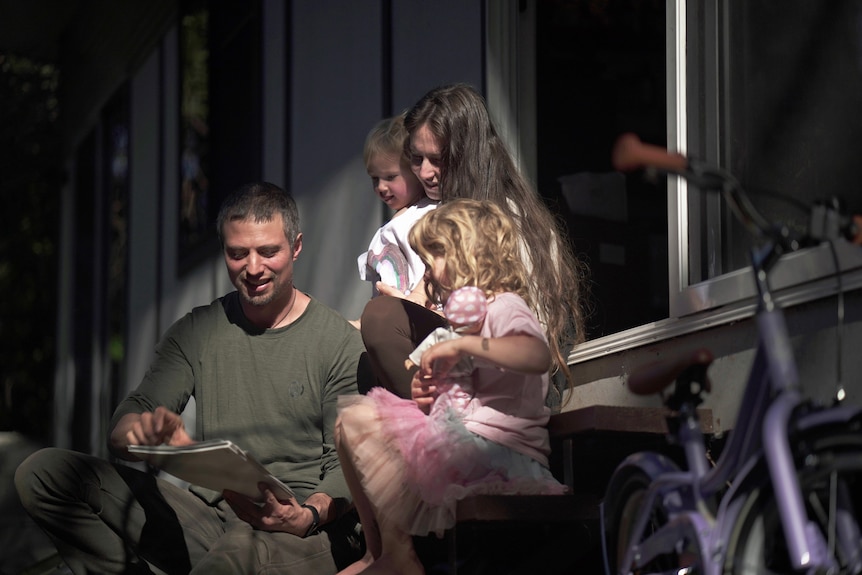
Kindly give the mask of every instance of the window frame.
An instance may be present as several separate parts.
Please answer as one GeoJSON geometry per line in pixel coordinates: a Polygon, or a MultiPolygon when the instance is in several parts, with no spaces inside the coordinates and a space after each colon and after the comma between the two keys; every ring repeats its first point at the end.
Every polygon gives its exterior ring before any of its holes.
{"type": "MultiPolygon", "coordinates": [[[[668,7],[667,68],[668,92],[668,147],[684,154],[696,148],[707,162],[728,166],[732,150],[722,143],[730,140],[728,93],[730,76],[724,68],[728,61],[728,0],[707,1],[671,0],[668,7]],[[695,43],[687,37],[691,28],[698,28],[705,37],[703,56],[694,53],[695,66],[688,65],[695,43]],[[691,122],[689,101],[704,101],[703,122],[691,122]],[[689,70],[701,71],[701,78],[691,78],[689,70]]],[[[695,270],[701,267],[701,247],[698,236],[690,233],[695,223],[705,222],[710,229],[720,229],[721,207],[717,197],[698,199],[699,191],[690,189],[682,178],[670,177],[668,183],[669,258],[670,318],[680,318],[728,306],[752,307],[750,301],[756,294],[750,266],[718,274],[710,280],[699,279],[695,270]]],[[[839,284],[834,278],[836,270],[827,245],[798,251],[783,257],[771,274],[771,288],[780,295],[785,305],[792,305],[834,294],[839,284]]],[[[835,244],[841,272],[854,272],[843,278],[842,289],[848,289],[862,284],[862,263],[862,254],[844,241],[835,244]]],[[[720,261],[721,238],[705,246],[711,260],[720,261]]]]}

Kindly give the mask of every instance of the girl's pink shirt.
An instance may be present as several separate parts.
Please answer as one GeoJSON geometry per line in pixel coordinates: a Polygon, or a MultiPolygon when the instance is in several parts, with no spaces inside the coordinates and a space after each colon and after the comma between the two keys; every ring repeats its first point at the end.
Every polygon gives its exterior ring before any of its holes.
{"type": "MultiPolygon", "coordinates": [[[[551,410],[544,404],[549,384],[548,374],[534,375],[502,370],[477,361],[477,368],[473,375],[474,395],[466,407],[464,420],[467,429],[489,440],[496,442],[533,458],[547,467],[550,448],[547,426],[551,410]]],[[[485,322],[480,333],[484,337],[499,337],[518,334],[534,336],[546,342],[546,336],[535,314],[521,297],[512,293],[504,293],[496,296],[489,304],[485,322]]]]}

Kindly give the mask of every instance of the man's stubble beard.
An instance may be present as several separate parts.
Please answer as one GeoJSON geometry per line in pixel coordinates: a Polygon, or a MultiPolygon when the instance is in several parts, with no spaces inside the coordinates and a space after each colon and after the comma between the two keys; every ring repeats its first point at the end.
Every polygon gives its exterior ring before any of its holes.
{"type": "Polygon", "coordinates": [[[273,289],[267,294],[256,296],[250,296],[246,286],[242,278],[238,278],[238,282],[237,289],[240,294],[243,301],[255,307],[262,307],[270,304],[286,289],[292,288],[292,281],[286,285],[277,284],[278,276],[274,276],[270,283],[273,289]]]}

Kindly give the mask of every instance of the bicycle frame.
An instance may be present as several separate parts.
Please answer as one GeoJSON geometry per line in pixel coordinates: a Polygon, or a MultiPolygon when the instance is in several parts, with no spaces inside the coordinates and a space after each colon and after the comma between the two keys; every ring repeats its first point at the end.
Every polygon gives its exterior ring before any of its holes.
{"type": "MultiPolygon", "coordinates": [[[[721,574],[726,560],[727,544],[747,496],[755,486],[764,462],[776,501],[791,566],[798,572],[835,572],[837,565],[820,530],[808,518],[790,440],[790,430],[809,430],[847,423],[862,414],[862,409],[844,406],[831,407],[809,414],[801,414],[799,409],[806,401],[801,392],[794,354],[783,312],[774,302],[768,284],[769,271],[787,247],[781,237],[773,236],[761,249],[753,250],[751,259],[758,297],[755,318],[758,334],[758,345],[736,420],[736,425],[715,466],[708,468],[704,442],[694,404],[680,409],[677,441],[683,448],[688,470],[681,470],[667,458],[657,453],[637,453],[625,459],[617,468],[608,486],[608,493],[620,486],[633,469],[644,473],[651,481],[636,516],[624,556],[618,567],[620,575],[639,570],[661,555],[673,553],[683,540],[696,544],[704,564],[699,567],[705,575],[721,574]],[[653,513],[659,509],[667,519],[655,532],[647,533],[653,513]],[[714,514],[709,507],[714,497],[719,497],[714,514]]],[[[859,554],[860,541],[846,538],[839,545],[855,547],[850,551],[859,554]]],[[[691,172],[682,173],[676,162],[669,172],[691,177],[691,172]]],[[[602,529],[603,544],[608,572],[606,534],[602,529]]],[[[602,520],[604,525],[606,509],[602,503],[602,520]]],[[[725,179],[722,191],[729,194],[725,179]]]]}
{"type": "MultiPolygon", "coordinates": [[[[762,457],[766,457],[771,481],[782,512],[782,521],[793,567],[800,570],[832,567],[825,542],[817,530],[808,528],[788,434],[792,414],[802,401],[796,380],[791,377],[796,372],[787,365],[788,379],[778,379],[768,366],[777,361],[787,362],[786,331],[782,332],[783,316],[779,309],[759,314],[758,323],[766,326],[746,388],[735,428],[715,467],[704,473],[703,438],[689,425],[681,439],[690,471],[671,471],[667,463],[653,466],[663,470],[654,478],[635,524],[634,534],[643,533],[653,510],[659,501],[669,515],[668,523],[642,543],[629,548],[622,565],[644,565],[657,556],[672,549],[675,544],[687,536],[695,539],[704,556],[710,556],[713,549],[721,549],[738,514],[738,506],[729,505],[733,499],[743,500],[744,492],[731,490],[726,495],[714,519],[708,516],[706,501],[733,480],[742,483],[762,457]],[[770,400],[770,389],[778,394],[770,400]],[[670,506],[675,500],[680,505],[670,506]]],[[[857,412],[826,412],[817,425],[826,425],[845,422],[857,412]]],[[[719,573],[723,560],[703,566],[705,573],[719,573]]],[[[623,465],[635,464],[635,459],[629,457],[623,465]]],[[[661,457],[656,454],[641,454],[642,457],[661,457]]]]}

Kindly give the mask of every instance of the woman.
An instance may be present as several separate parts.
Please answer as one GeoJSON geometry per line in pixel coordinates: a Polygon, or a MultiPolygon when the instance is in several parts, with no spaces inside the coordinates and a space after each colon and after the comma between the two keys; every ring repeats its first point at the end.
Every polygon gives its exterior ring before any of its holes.
{"type": "MultiPolygon", "coordinates": [[[[574,256],[558,221],[529,182],[524,178],[493,124],[482,96],[467,84],[453,84],[433,89],[420,99],[407,114],[404,121],[409,136],[405,143],[413,170],[424,186],[428,195],[437,194],[443,203],[460,197],[492,202],[515,220],[520,241],[522,261],[528,271],[530,300],[546,332],[553,360],[553,369],[558,370],[569,379],[566,357],[571,346],[584,340],[585,269],[574,256]]],[[[378,290],[391,297],[378,297],[370,301],[362,315],[362,335],[379,384],[402,397],[409,398],[413,372],[404,369],[404,360],[424,337],[434,329],[446,325],[445,318],[428,306],[425,290],[415,289],[407,300],[395,290],[379,285],[378,290]]]]}

